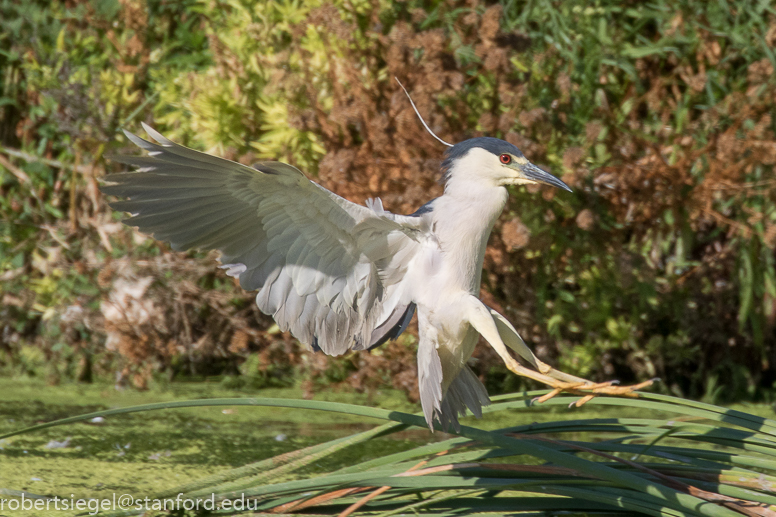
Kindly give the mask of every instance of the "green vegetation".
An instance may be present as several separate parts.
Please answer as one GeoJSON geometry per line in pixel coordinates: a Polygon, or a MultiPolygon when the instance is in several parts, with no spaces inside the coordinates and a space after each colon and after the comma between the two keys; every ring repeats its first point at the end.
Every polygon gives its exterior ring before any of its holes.
{"type": "MultiPolygon", "coordinates": [[[[268,398],[295,393],[269,390],[260,397],[185,399],[207,389],[200,385],[179,387],[167,392],[122,392],[80,386],[81,394],[28,383],[0,402],[0,446],[3,454],[15,459],[0,474],[0,499],[18,501],[40,495],[80,498],[110,498],[115,493],[153,500],[175,498],[242,502],[225,514],[254,515],[243,508],[283,514],[337,515],[349,508],[361,515],[423,514],[445,515],[528,512],[535,515],[561,511],[564,515],[735,516],[773,515],[776,443],[776,422],[755,414],[657,395],[636,399],[598,398],[579,410],[566,407],[572,398],[560,397],[538,406],[529,402],[544,391],[500,396],[481,421],[468,420],[456,434],[428,433],[423,417],[394,408],[368,407],[327,400],[306,401],[295,398],[268,398]],[[63,419],[37,424],[40,416],[63,419]],[[65,447],[51,447],[68,436],[65,447]],[[125,407],[102,409],[117,402],[125,407]]],[[[131,508],[130,515],[171,515],[163,512],[142,513],[131,508]]],[[[12,512],[16,515],[55,515],[51,512],[12,512]]],[[[770,408],[758,407],[755,412],[771,412],[770,408]]],[[[208,396],[231,394],[207,391],[208,396]]]]}
{"type": "MultiPolygon", "coordinates": [[[[391,385],[414,396],[413,336],[373,352],[334,359],[315,356],[281,333],[253,307],[252,299],[214,268],[214,255],[177,254],[122,227],[98,191],[98,178],[119,167],[104,157],[127,146],[120,127],[135,131],[143,120],[178,142],[246,162],[268,157],[290,161],[354,202],[379,195],[390,210],[408,212],[441,190],[436,180],[442,148],[423,132],[392,79],[399,76],[436,132],[449,141],[487,133],[516,143],[532,161],[550,168],[576,190],[573,195],[518,189],[490,244],[483,297],[500,307],[542,358],[577,376],[630,381],[659,376],[663,392],[715,400],[772,400],[776,346],[776,211],[774,207],[776,14],[770,2],[662,0],[646,3],[505,0],[490,7],[463,2],[379,1],[294,2],[115,0],[84,2],[0,0],[0,375],[44,377],[48,382],[106,380],[141,387],[174,379],[222,378],[227,386],[282,387],[307,378],[306,393],[321,385],[346,384],[364,392],[391,385]]],[[[520,387],[487,348],[480,347],[477,368],[493,393],[520,387]]]]}
{"type": "MultiPolygon", "coordinates": [[[[65,427],[56,427],[37,433],[0,440],[0,499],[8,495],[3,489],[23,490],[32,493],[65,496],[74,493],[79,497],[109,497],[114,492],[143,496],[212,474],[371,428],[380,421],[319,412],[304,413],[280,408],[245,408],[229,406],[225,407],[186,409],[107,417],[101,422],[87,422],[65,427]],[[66,441],[68,446],[53,449],[49,444],[66,441]]],[[[115,390],[112,385],[63,383],[60,387],[48,387],[43,382],[0,379],[0,435],[39,423],[111,408],[153,403],[167,403],[198,398],[248,396],[205,383],[177,383],[151,391],[115,390]]],[[[414,430],[344,451],[335,458],[324,459],[302,470],[303,475],[312,475],[354,461],[402,451],[432,439],[428,431],[414,430]]],[[[416,407],[405,402],[399,392],[377,393],[374,404],[385,409],[417,411],[416,407]]],[[[317,399],[360,404],[367,404],[367,396],[328,392],[318,394],[317,399]]],[[[298,388],[263,390],[261,395],[293,399],[302,396],[298,388]]]]}

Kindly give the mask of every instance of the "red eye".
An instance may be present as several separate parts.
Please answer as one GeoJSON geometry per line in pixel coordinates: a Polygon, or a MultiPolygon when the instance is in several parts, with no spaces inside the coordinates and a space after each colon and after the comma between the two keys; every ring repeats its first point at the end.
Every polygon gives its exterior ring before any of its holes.
{"type": "Polygon", "coordinates": [[[510,155],[506,154],[501,154],[500,156],[500,160],[502,164],[508,164],[512,161],[512,157],[510,155]]]}

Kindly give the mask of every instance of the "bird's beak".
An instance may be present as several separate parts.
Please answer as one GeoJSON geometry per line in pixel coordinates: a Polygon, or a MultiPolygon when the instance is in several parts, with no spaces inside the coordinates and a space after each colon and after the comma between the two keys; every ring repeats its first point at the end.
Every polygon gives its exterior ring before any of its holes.
{"type": "Polygon", "coordinates": [[[526,164],[516,167],[523,177],[523,178],[532,182],[540,183],[549,185],[563,189],[572,193],[572,189],[566,185],[563,181],[548,173],[528,161],[526,164]]]}

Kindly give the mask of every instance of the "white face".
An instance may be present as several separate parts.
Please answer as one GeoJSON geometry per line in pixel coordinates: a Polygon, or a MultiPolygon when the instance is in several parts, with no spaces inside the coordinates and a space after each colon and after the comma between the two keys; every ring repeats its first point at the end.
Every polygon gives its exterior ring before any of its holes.
{"type": "Polygon", "coordinates": [[[564,183],[550,174],[545,172],[529,162],[524,156],[519,156],[508,153],[496,155],[482,148],[474,147],[461,158],[456,161],[452,175],[457,180],[464,180],[474,181],[495,187],[499,186],[516,185],[536,183],[546,184],[565,189],[570,190],[564,183]]]}
{"type": "Polygon", "coordinates": [[[491,186],[501,186],[511,184],[517,177],[514,170],[505,165],[500,162],[499,157],[479,147],[473,147],[462,157],[457,160],[452,171],[452,175],[456,180],[461,179],[474,180],[485,183],[491,186]]]}

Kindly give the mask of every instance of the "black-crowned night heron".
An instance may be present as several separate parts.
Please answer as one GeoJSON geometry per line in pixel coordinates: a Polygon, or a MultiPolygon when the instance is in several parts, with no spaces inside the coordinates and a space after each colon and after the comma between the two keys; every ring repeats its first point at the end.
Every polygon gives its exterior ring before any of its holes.
{"type": "Polygon", "coordinates": [[[571,191],[565,183],[530,163],[516,146],[497,138],[472,138],[449,147],[443,163],[444,194],[407,216],[386,212],[378,198],[362,206],[349,202],[306,178],[296,167],[280,162],[262,162],[250,167],[175,144],[144,124],[143,128],[158,145],[125,132],[130,140],[148,152],[148,156],[116,158],[137,168],[136,172],[107,175],[102,192],[128,199],[111,204],[112,208],[133,214],[125,223],[170,244],[174,250],[220,249],[223,266],[247,291],[258,290],[256,301],[261,311],[272,316],[283,331],[289,331],[301,342],[330,355],[373,348],[401,335],[417,310],[419,334],[418,355],[419,388],[424,415],[432,431],[436,418],[445,430],[469,410],[479,418],[482,407],[490,403],[486,389],[467,364],[481,334],[513,372],[555,388],[548,397],[565,390],[581,395],[580,404],[597,394],[635,395],[632,391],[648,384],[626,387],[594,383],[556,371],[536,358],[507,320],[478,299],[486,243],[496,220],[506,205],[509,185],[543,183],[571,191]],[[509,354],[510,347],[536,370],[523,367],[509,354]]]}

